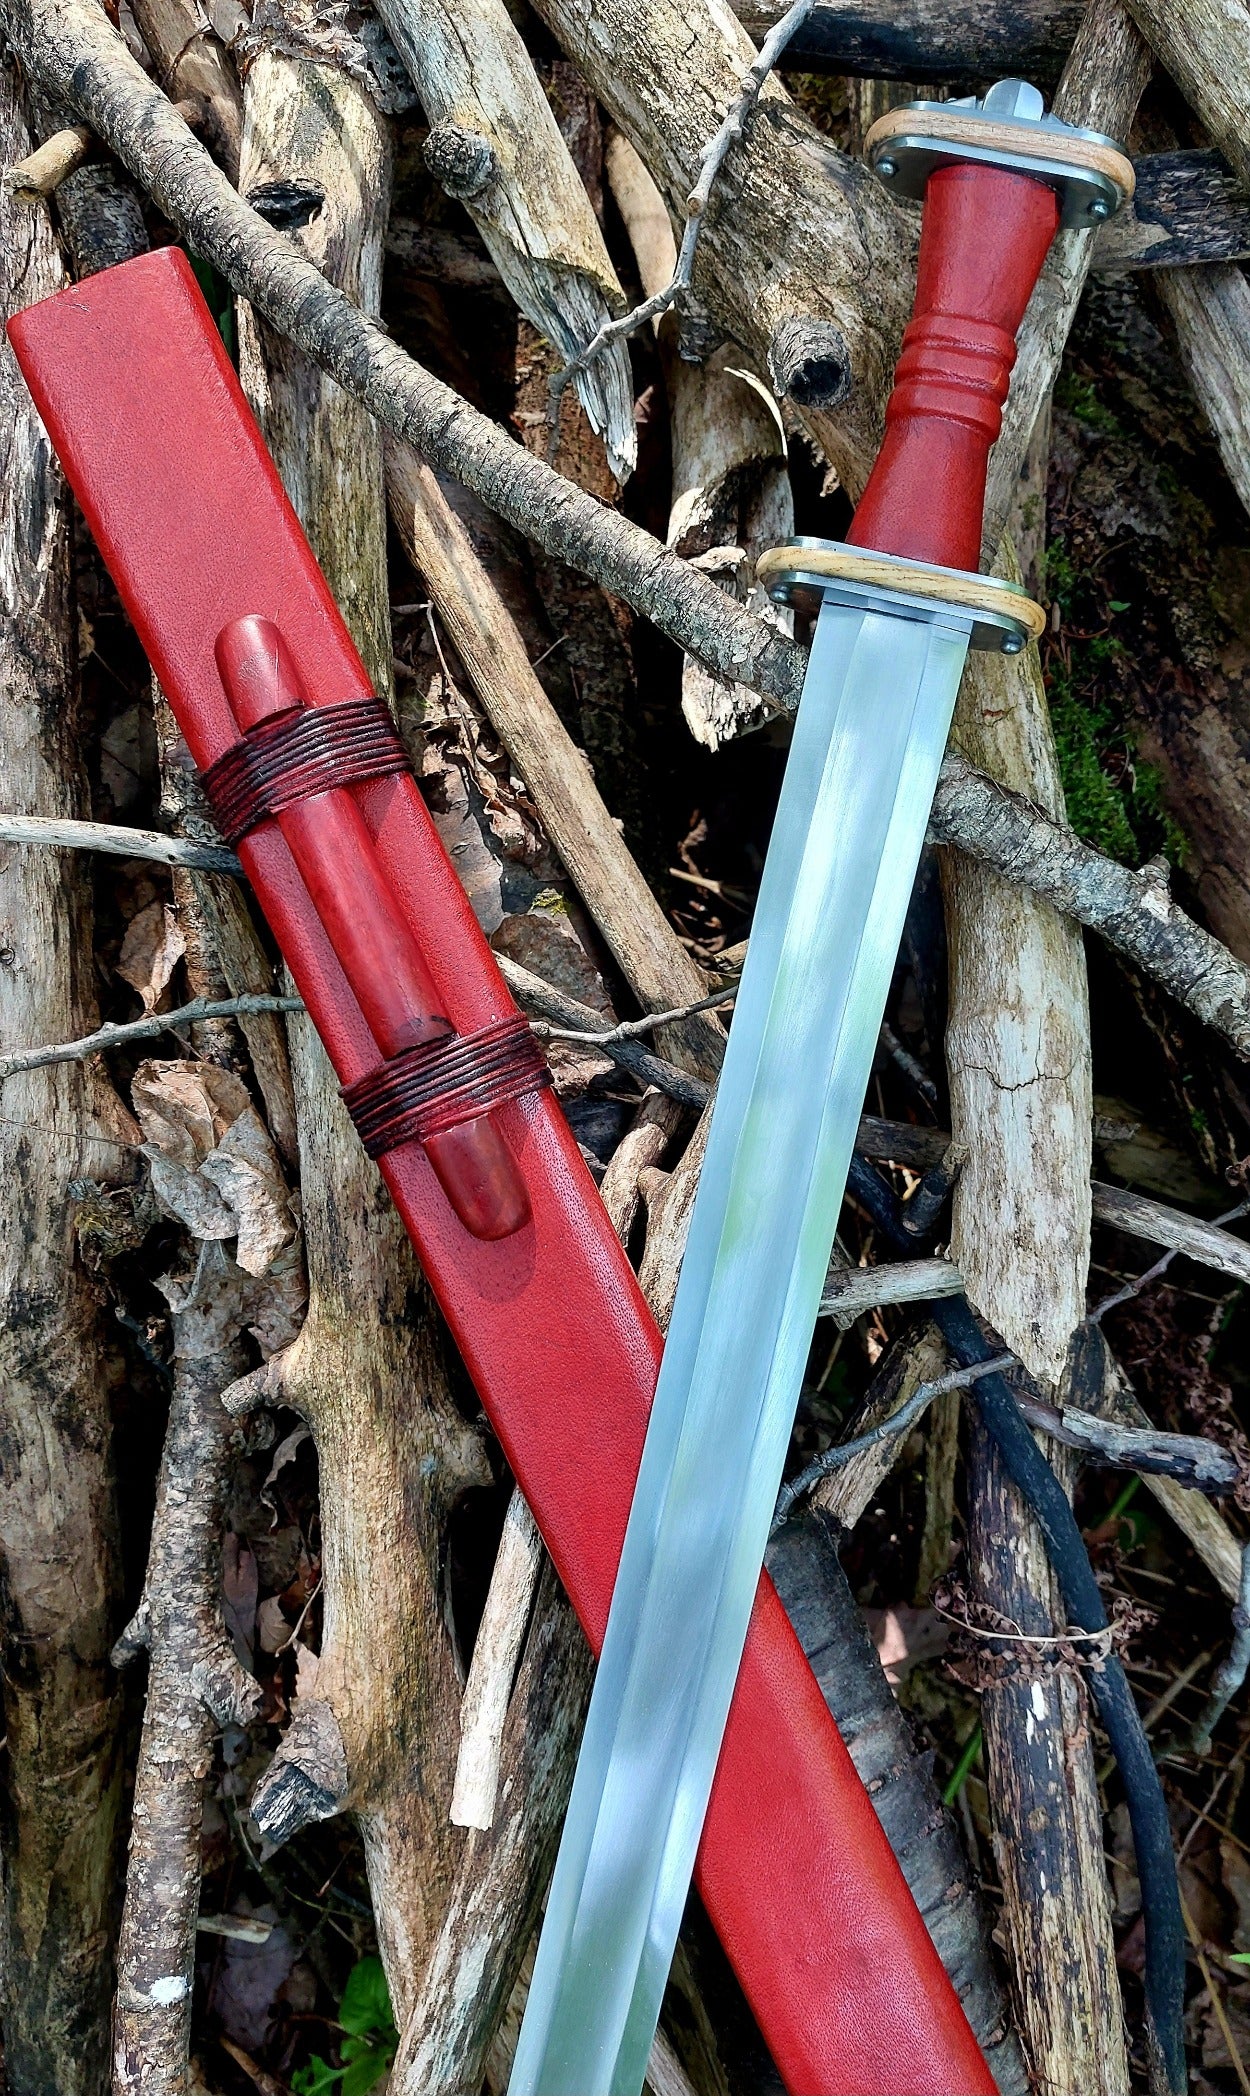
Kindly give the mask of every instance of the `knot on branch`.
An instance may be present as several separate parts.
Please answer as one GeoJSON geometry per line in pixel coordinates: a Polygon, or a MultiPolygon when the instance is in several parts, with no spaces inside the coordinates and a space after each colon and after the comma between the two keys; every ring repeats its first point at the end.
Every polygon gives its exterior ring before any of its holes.
{"type": "Polygon", "coordinates": [[[797,406],[818,409],[832,409],[846,399],[852,387],[849,351],[841,331],[830,323],[802,317],[792,317],[780,323],[773,334],[768,351],[768,370],[778,396],[792,400],[797,406]]]}
{"type": "Polygon", "coordinates": [[[222,1634],[217,1650],[207,1657],[195,1660],[190,1669],[191,1686],[218,1726],[234,1725],[244,1727],[257,1716],[265,1698],[261,1685],[238,1663],[222,1634]]]}
{"type": "Polygon", "coordinates": [[[303,181],[278,179],[255,186],[247,194],[247,202],[270,225],[280,231],[295,231],[309,224],[323,209],[326,201],[324,189],[319,185],[303,181]]]}
{"type": "Polygon", "coordinates": [[[261,1833],[277,1847],[283,1844],[303,1827],[337,1814],[349,1789],[347,1759],[337,1719],[329,1703],[315,1698],[297,1703],[289,1728],[271,1763],[256,1785],[251,1802],[251,1815],[261,1833]]]}
{"type": "Polygon", "coordinates": [[[152,1641],[152,1618],[150,1604],[145,1593],[134,1614],[110,1651],[110,1664],[119,1671],[132,1662],[143,1651],[150,1650],[152,1641]]]}
{"type": "Polygon", "coordinates": [[[500,171],[496,155],[489,141],[477,132],[448,118],[439,121],[430,129],[423,151],[425,163],[431,175],[451,197],[464,202],[478,195],[497,179],[500,171]]]}
{"type": "Polygon", "coordinates": [[[1170,890],[1171,868],[1166,858],[1156,854],[1139,869],[1136,877],[1140,893],[1142,908],[1161,921],[1166,922],[1171,915],[1172,905],[1170,890]]]}
{"type": "Polygon", "coordinates": [[[229,1383],[219,1395],[224,1409],[235,1419],[243,1419],[260,1407],[275,1407],[293,1402],[285,1393],[285,1369],[292,1350],[289,1346],[272,1355],[257,1368],[229,1383]]]}

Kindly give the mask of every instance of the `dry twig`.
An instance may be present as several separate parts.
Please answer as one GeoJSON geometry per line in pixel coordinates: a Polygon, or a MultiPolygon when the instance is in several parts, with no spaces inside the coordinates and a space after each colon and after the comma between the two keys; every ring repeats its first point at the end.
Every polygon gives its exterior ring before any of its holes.
{"type": "Polygon", "coordinates": [[[178,865],[240,876],[243,870],[236,855],[225,846],[167,835],[162,832],[103,823],[36,816],[0,815],[0,843],[53,847],[99,852],[125,858],[137,858],[163,864],[178,865]]]}
{"type": "Polygon", "coordinates": [[[1209,1753],[1214,1729],[1243,1683],[1250,1665],[1250,1544],[1243,1547],[1239,1595],[1232,1612],[1233,1636],[1229,1651],[1217,1670],[1210,1695],[1192,1726],[1185,1743],[1188,1751],[1204,1756],[1209,1753]]]}
{"type": "Polygon", "coordinates": [[[0,1083],[20,1072],[49,1065],[80,1061],[118,1046],[158,1037],[163,1033],[217,1019],[264,1013],[291,1013],[304,1009],[299,997],[251,994],[222,1000],[198,999],[180,1008],[131,1021],[103,1025],[93,1033],[74,1041],[18,1050],[0,1058],[0,1083]]]}
{"type": "Polygon", "coordinates": [[[956,1368],[939,1377],[919,1385],[895,1411],[879,1424],[846,1442],[835,1444],[807,1465],[793,1480],[784,1485],[777,1499],[770,1534],[775,1535],[784,1524],[793,1506],[807,1495],[825,1477],[883,1441],[895,1441],[908,1432],[936,1397],[966,1388],[986,1374],[993,1374],[1018,1366],[1015,1354],[1005,1353],[973,1366],[956,1368]]]}
{"type": "Polygon", "coordinates": [[[1244,1058],[1250,1057],[1250,968],[1171,901],[1166,863],[1156,860],[1136,872],[1121,865],[1082,840],[1036,805],[970,762],[965,754],[952,750],[944,763],[930,824],[930,838],[963,851],[1097,932],[1224,1038],[1244,1058]]]}
{"type": "Polygon", "coordinates": [[[568,361],[549,383],[556,402],[569,382],[583,373],[611,346],[671,309],[691,288],[697,246],[714,184],[732,146],[743,137],[765,83],[777,65],[787,45],[811,13],[815,0],[795,0],[783,16],[771,27],[743,77],[740,92],[700,155],[697,178],[686,201],[682,235],[671,280],[626,314],[604,324],[580,353],[568,361]]]}

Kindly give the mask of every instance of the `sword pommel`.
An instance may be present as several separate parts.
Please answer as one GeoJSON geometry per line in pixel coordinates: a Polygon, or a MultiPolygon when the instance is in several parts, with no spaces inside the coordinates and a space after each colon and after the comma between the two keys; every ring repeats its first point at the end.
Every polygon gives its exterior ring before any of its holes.
{"type": "Polygon", "coordinates": [[[887,113],[870,131],[864,150],[877,173],[895,192],[924,199],[916,297],[886,414],[886,437],[848,535],[852,543],[904,558],[967,571],[978,568],[988,453],[999,432],[1021,320],[1059,224],[1095,224],[1108,217],[1132,187],[1132,167],[1112,141],[1043,116],[1041,97],[1028,83],[1009,81],[992,88],[982,103],[919,104],[887,113]]]}

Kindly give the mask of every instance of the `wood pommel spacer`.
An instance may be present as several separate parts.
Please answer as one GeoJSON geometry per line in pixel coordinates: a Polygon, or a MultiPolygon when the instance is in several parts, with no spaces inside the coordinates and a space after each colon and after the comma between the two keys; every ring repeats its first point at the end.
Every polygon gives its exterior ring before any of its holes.
{"type": "Polygon", "coordinates": [[[864,157],[892,194],[921,200],[930,175],[942,166],[978,164],[1023,174],[1054,189],[1061,199],[1061,224],[1089,230],[1109,219],[1134,192],[1134,167],[1113,138],[1042,115],[1041,96],[1025,82],[1003,81],[989,91],[984,101],[918,102],[889,111],[874,123],[865,138],[864,157]]]}
{"type": "Polygon", "coordinates": [[[906,617],[931,619],[944,611],[971,621],[970,647],[978,650],[1016,653],[1041,636],[1047,625],[1047,613],[1018,586],[996,577],[904,559],[844,543],[808,539],[795,541],[767,550],[756,563],[756,578],[774,600],[815,613],[826,598],[858,608],[875,609],[906,617]]]}

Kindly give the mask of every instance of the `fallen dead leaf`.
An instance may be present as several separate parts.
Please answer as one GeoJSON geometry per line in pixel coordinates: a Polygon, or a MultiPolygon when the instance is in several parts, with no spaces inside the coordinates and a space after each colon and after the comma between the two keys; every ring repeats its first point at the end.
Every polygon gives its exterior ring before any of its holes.
{"type": "Polygon", "coordinates": [[[261,1650],[271,1655],[279,1653],[289,1641],[291,1634],[291,1626],[286,1617],[277,1596],[270,1596],[260,1602],[256,1617],[256,1635],[261,1650]]]}
{"type": "Polygon", "coordinates": [[[865,1610],[865,1620],[887,1678],[892,1687],[897,1686],[915,1666],[937,1656],[949,1640],[950,1626],[935,1610],[902,1604],[895,1607],[865,1610]]]}
{"type": "Polygon", "coordinates": [[[293,1241],[278,1252],[263,1277],[254,1282],[248,1297],[248,1329],[266,1359],[282,1353],[292,1345],[302,1329],[307,1301],[307,1279],[301,1242],[293,1241]]]}
{"type": "Polygon", "coordinates": [[[199,1239],[236,1239],[236,1263],[253,1278],[265,1275],[296,1235],[296,1225],[278,1154],[241,1078],[212,1063],[184,1060],[147,1062],[138,1070],[132,1088],[133,1104],[146,1140],[142,1147],[151,1167],[154,1194],[163,1209],[199,1239]]]}
{"type": "Polygon", "coordinates": [[[132,1084],[132,1102],[146,1140],[164,1155],[188,1171],[195,1171],[237,1118],[251,1105],[250,1093],[241,1078],[218,1065],[194,1060],[148,1060],[139,1067],[132,1084]]]}
{"type": "Polygon", "coordinates": [[[128,926],[115,970],[140,994],[145,1014],[155,1011],[179,961],[186,952],[186,942],[175,912],[169,905],[157,900],[141,910],[128,926]]]}
{"type": "Polygon", "coordinates": [[[230,1234],[237,1235],[236,1262],[245,1272],[258,1277],[266,1273],[280,1250],[295,1238],[295,1225],[278,1155],[271,1136],[250,1104],[226,1131],[216,1148],[205,1158],[199,1176],[216,1187],[235,1222],[230,1234]]]}

